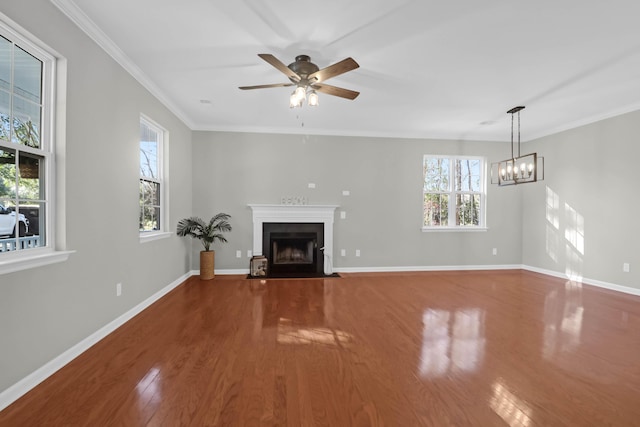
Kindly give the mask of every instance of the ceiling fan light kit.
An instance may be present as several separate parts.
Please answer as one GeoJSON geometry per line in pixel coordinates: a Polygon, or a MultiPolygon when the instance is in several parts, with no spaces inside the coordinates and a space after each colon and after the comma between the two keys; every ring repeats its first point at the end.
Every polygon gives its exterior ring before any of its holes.
{"type": "Polygon", "coordinates": [[[298,55],[293,63],[287,66],[271,54],[258,54],[258,56],[287,76],[291,83],[281,83],[238,87],[242,90],[248,90],[268,88],[297,86],[291,95],[289,101],[290,108],[301,107],[306,99],[309,106],[319,106],[319,97],[317,92],[352,100],[358,96],[359,92],[321,83],[328,79],[358,68],[359,64],[351,58],[347,58],[339,62],[322,69],[312,62],[308,55],[298,55]]]}
{"type": "Polygon", "coordinates": [[[524,155],[520,155],[520,111],[524,109],[524,106],[517,106],[506,112],[511,115],[511,158],[495,163],[491,164],[491,182],[500,186],[514,185],[518,184],[536,182],[544,179],[544,157],[538,156],[536,152],[524,155]],[[517,114],[518,118],[517,152],[517,156],[514,155],[514,115],[517,114]]]}

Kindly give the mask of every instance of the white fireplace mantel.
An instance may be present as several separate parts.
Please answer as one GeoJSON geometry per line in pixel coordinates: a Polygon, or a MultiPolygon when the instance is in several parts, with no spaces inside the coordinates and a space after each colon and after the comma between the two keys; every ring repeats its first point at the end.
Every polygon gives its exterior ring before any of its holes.
{"type": "Polygon", "coordinates": [[[324,223],[324,273],[330,276],[333,272],[332,266],[333,250],[333,227],[335,210],[339,205],[288,205],[266,204],[249,204],[253,214],[253,255],[262,255],[263,240],[263,223],[324,223]]]}

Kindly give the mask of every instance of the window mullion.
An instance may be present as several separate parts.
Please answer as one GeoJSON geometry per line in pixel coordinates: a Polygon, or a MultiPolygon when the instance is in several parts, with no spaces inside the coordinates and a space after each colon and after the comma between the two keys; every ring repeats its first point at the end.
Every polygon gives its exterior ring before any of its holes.
{"type": "Polygon", "coordinates": [[[449,226],[456,227],[456,218],[457,204],[455,184],[456,169],[456,165],[455,158],[451,157],[449,161],[451,166],[449,171],[450,175],[449,182],[449,195],[448,222],[449,226]]]}

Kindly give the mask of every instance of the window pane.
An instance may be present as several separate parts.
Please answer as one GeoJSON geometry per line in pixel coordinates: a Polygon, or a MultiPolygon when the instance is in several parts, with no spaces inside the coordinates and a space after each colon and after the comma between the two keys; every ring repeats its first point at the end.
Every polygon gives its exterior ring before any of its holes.
{"type": "Polygon", "coordinates": [[[140,231],[150,231],[159,230],[158,226],[159,222],[159,212],[158,208],[146,206],[141,211],[141,218],[140,231]]]}
{"type": "Polygon", "coordinates": [[[479,226],[480,210],[480,195],[476,194],[460,194],[456,196],[456,225],[463,226],[479,226]]]}
{"type": "Polygon", "coordinates": [[[10,149],[2,148],[4,149],[0,149],[0,203],[7,207],[6,203],[7,199],[16,199],[16,182],[15,151],[10,149]]]}
{"type": "Polygon", "coordinates": [[[141,123],[140,128],[141,135],[140,136],[140,176],[155,179],[159,179],[158,168],[158,133],[151,129],[143,123],[141,123]]]}
{"type": "Polygon", "coordinates": [[[42,62],[25,51],[16,45],[14,63],[14,93],[32,102],[39,104],[41,103],[42,62]]]}
{"type": "Polygon", "coordinates": [[[28,221],[28,231],[27,236],[37,236],[40,238],[34,243],[37,246],[45,246],[46,242],[44,241],[45,233],[45,202],[30,202],[28,203],[20,203],[19,208],[19,212],[25,216],[28,221]]]}
{"type": "Polygon", "coordinates": [[[31,147],[40,148],[40,142],[39,133],[41,108],[39,104],[35,104],[18,97],[14,97],[14,120],[13,118],[14,134],[13,141],[31,147]]]}
{"type": "Polygon", "coordinates": [[[18,198],[22,200],[39,200],[44,198],[44,189],[40,177],[43,176],[41,168],[43,164],[42,159],[38,156],[22,153],[19,154],[19,193],[18,198]]]}
{"type": "Polygon", "coordinates": [[[45,245],[45,202],[38,201],[44,194],[41,168],[43,164],[43,158],[29,154],[19,153],[19,177],[16,185],[16,151],[4,147],[0,152],[0,206],[0,252],[4,252],[34,248],[45,245]]]}
{"type": "Polygon", "coordinates": [[[425,194],[424,197],[423,211],[424,215],[424,222],[423,226],[448,226],[448,215],[449,195],[445,194],[425,194]]]}
{"type": "Polygon", "coordinates": [[[425,158],[424,163],[424,191],[449,191],[449,176],[450,170],[449,159],[437,158],[425,158]]]}
{"type": "Polygon", "coordinates": [[[158,183],[153,182],[145,180],[140,180],[141,189],[140,187],[141,206],[158,205],[159,203],[158,197],[159,185],[158,183]]]}
{"type": "Polygon", "coordinates": [[[13,200],[0,199],[0,252],[5,252],[16,249],[17,245],[17,241],[15,239],[17,230],[15,228],[16,223],[15,218],[15,204],[13,200]]]}
{"type": "Polygon", "coordinates": [[[0,89],[0,139],[7,141],[10,141],[11,133],[11,123],[10,100],[10,96],[9,92],[5,92],[4,90],[0,89]]]}
{"type": "Polygon", "coordinates": [[[476,192],[481,191],[481,164],[479,159],[463,159],[459,160],[456,160],[456,186],[455,184],[456,191],[471,191],[476,192]]]}
{"type": "Polygon", "coordinates": [[[144,180],[140,180],[140,206],[139,231],[146,231],[159,230],[160,218],[160,184],[153,182],[144,180]]]}
{"type": "Polygon", "coordinates": [[[11,80],[11,52],[13,47],[12,43],[3,37],[0,36],[0,89],[10,90],[11,80]]]}

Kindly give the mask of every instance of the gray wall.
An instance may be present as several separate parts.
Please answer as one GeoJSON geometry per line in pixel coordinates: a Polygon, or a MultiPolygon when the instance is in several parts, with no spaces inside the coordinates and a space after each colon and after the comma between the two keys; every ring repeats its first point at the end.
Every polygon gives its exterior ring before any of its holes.
{"type": "Polygon", "coordinates": [[[140,245],[138,234],[139,122],[140,113],[144,113],[170,131],[170,223],[191,213],[191,131],[163,106],[102,50],[46,0],[2,2],[2,12],[68,59],[66,172],[66,249],[76,251],[67,262],[0,276],[0,391],[5,389],[183,275],[190,270],[190,244],[176,236],[140,245]],[[115,286],[117,282],[123,283],[123,296],[116,297],[115,286]]]}
{"type": "Polygon", "coordinates": [[[4,1],[1,11],[68,59],[66,166],[66,249],[78,251],[65,263],[0,276],[0,387],[2,391],[198,265],[198,243],[174,237],[140,245],[137,228],[138,194],[138,139],[139,113],[144,113],[170,131],[170,222],[173,228],[178,219],[193,214],[207,218],[219,211],[231,213],[234,227],[227,245],[217,245],[217,269],[247,269],[246,251],[252,247],[251,203],[279,203],[281,196],[307,196],[311,204],[337,204],[348,213],[344,221],[336,217],[334,265],[338,268],[410,267],[523,264],[640,289],[637,214],[640,210],[636,186],[640,113],[632,113],[527,143],[524,151],[537,151],[546,158],[546,178],[543,183],[503,188],[488,185],[487,233],[421,233],[421,162],[423,154],[486,155],[490,163],[507,157],[510,149],[505,143],[204,132],[192,132],[46,0],[4,1]],[[123,296],[115,297],[115,283],[123,282],[123,296]],[[622,262],[630,262],[631,273],[622,273],[622,262]],[[338,255],[342,247],[349,253],[345,258],[338,255]],[[362,257],[355,258],[354,249],[361,249],[362,257]],[[235,258],[235,250],[242,250],[242,259],[235,258]],[[311,181],[318,187],[312,191],[307,186],[311,181]],[[342,196],[342,190],[350,190],[351,196],[342,196]]]}
{"type": "Polygon", "coordinates": [[[280,203],[281,196],[305,196],[311,204],[336,204],[348,214],[345,220],[336,215],[334,233],[334,268],[414,267],[521,264],[521,213],[520,192],[512,188],[488,187],[488,232],[437,232],[425,233],[421,232],[422,194],[422,159],[424,154],[456,154],[488,156],[489,163],[508,156],[508,144],[500,143],[324,136],[204,132],[194,132],[193,149],[194,201],[194,214],[207,218],[220,210],[231,214],[234,228],[227,244],[217,245],[216,267],[230,269],[248,268],[247,250],[252,248],[252,219],[249,203],[280,203]],[[347,257],[340,257],[340,249],[347,249],[347,257]],[[236,250],[242,250],[242,259],[235,258],[236,250]],[[308,189],[308,183],[316,183],[316,189],[308,189]],[[350,190],[350,196],[342,196],[342,190],[350,190]],[[492,248],[498,248],[498,256],[492,256],[492,248]],[[361,257],[355,257],[355,249],[361,249],[361,257]]]}
{"type": "Polygon", "coordinates": [[[640,240],[639,221],[640,205],[638,172],[640,155],[640,110],[540,139],[526,145],[546,157],[546,174],[543,183],[523,187],[523,264],[598,281],[640,289],[640,240]],[[630,272],[625,274],[622,270],[623,263],[630,263],[630,272]]]}

